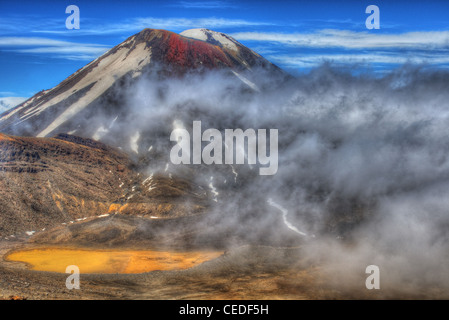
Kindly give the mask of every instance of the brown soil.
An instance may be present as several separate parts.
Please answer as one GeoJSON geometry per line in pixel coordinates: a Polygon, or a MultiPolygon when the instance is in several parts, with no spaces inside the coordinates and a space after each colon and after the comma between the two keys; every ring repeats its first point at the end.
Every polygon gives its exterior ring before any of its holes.
{"type": "Polygon", "coordinates": [[[27,231],[38,231],[80,219],[116,212],[128,215],[137,215],[161,217],[171,217],[200,214],[206,208],[208,195],[198,187],[184,180],[155,174],[151,180],[146,180],[146,176],[138,172],[128,156],[120,151],[93,140],[66,135],[60,135],[55,138],[43,138],[17,137],[0,134],[0,237],[23,234],[27,231]]]}

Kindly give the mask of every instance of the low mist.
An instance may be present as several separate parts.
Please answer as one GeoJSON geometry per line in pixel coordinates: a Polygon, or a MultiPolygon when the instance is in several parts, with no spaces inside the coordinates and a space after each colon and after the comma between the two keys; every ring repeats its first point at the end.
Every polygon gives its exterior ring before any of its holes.
{"type": "MultiPolygon", "coordinates": [[[[159,171],[189,177],[210,190],[213,205],[204,226],[217,233],[224,232],[263,244],[290,245],[292,238],[307,244],[304,250],[309,257],[323,262],[341,283],[350,283],[353,277],[364,276],[366,266],[374,264],[380,267],[382,288],[416,290],[436,285],[445,290],[449,290],[449,130],[449,72],[406,65],[382,76],[354,75],[327,64],[296,78],[273,78],[264,70],[254,70],[240,75],[245,81],[228,71],[213,71],[189,74],[174,78],[162,77],[155,71],[122,87],[118,93],[123,102],[119,113],[101,114],[87,120],[102,126],[107,133],[99,139],[120,147],[146,165],[141,169],[147,174],[159,171]],[[257,166],[241,165],[174,165],[169,162],[170,133],[176,126],[191,130],[194,119],[201,121],[204,129],[279,129],[279,168],[275,176],[259,176],[257,166]]],[[[233,246],[234,236],[229,236],[229,246],[233,246]]]]}

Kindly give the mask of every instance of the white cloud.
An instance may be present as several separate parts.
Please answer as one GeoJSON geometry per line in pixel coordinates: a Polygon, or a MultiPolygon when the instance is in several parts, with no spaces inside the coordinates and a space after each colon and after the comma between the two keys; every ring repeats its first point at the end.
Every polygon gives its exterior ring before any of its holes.
{"type": "Polygon", "coordinates": [[[21,49],[16,51],[26,53],[49,53],[70,54],[91,54],[95,56],[102,54],[108,50],[108,48],[102,47],[92,47],[80,45],[75,48],[71,47],[42,47],[30,49],[21,49]]]}
{"type": "Polygon", "coordinates": [[[189,9],[209,9],[228,8],[233,8],[237,7],[233,4],[229,2],[225,1],[179,1],[179,2],[169,5],[170,6],[181,7],[189,9]]]}
{"type": "Polygon", "coordinates": [[[20,97],[4,97],[0,98],[0,113],[2,113],[16,106],[26,100],[28,98],[20,97]]]}
{"type": "Polygon", "coordinates": [[[198,18],[194,19],[180,18],[169,18],[165,19],[148,17],[150,18],[140,18],[136,20],[135,24],[140,26],[142,29],[146,27],[170,29],[175,28],[222,28],[231,27],[254,26],[271,25],[270,23],[253,21],[238,19],[228,19],[211,17],[207,18],[198,18]]]}
{"type": "Polygon", "coordinates": [[[72,60],[91,60],[96,58],[108,50],[110,47],[101,44],[79,43],[39,37],[0,37],[0,47],[12,48],[8,50],[22,53],[41,54],[50,54],[54,57],[64,58],[72,60]]]}
{"type": "Polygon", "coordinates": [[[402,55],[396,55],[385,53],[375,53],[369,54],[330,54],[308,55],[272,55],[267,57],[272,61],[286,66],[304,68],[308,68],[316,66],[326,61],[328,61],[339,64],[404,64],[408,63],[419,64],[449,64],[449,56],[442,54],[438,55],[420,54],[412,56],[402,55]]]}
{"type": "Polygon", "coordinates": [[[418,49],[449,48],[449,31],[433,31],[411,32],[399,34],[379,34],[368,32],[357,32],[346,30],[330,30],[322,30],[312,33],[289,33],[291,34],[282,33],[244,32],[231,34],[233,37],[241,41],[254,41],[275,42],[291,46],[318,48],[336,47],[350,49],[372,49],[385,48],[418,49]]]}
{"type": "MultiPolygon", "coordinates": [[[[106,25],[95,25],[84,27],[77,31],[77,35],[93,35],[116,34],[125,34],[129,35],[140,31],[146,28],[182,31],[186,29],[197,28],[208,28],[212,29],[251,26],[268,26],[273,24],[266,22],[262,22],[239,19],[228,19],[212,17],[204,18],[164,18],[143,17],[130,20],[126,22],[106,25]]],[[[36,30],[35,33],[60,34],[67,34],[68,30],[61,31],[57,30],[36,30]]]]}
{"type": "Polygon", "coordinates": [[[339,64],[394,64],[398,65],[407,63],[420,64],[449,64],[449,31],[430,31],[412,32],[397,34],[383,34],[368,32],[359,32],[344,30],[332,30],[328,29],[309,33],[274,33],[244,32],[232,34],[233,37],[240,41],[257,41],[258,46],[265,46],[269,53],[267,59],[284,66],[306,68],[317,66],[325,61],[329,61],[339,64]],[[281,47],[299,47],[313,49],[322,49],[323,52],[312,54],[278,54],[281,47]],[[341,49],[333,54],[330,48],[341,49]],[[277,52],[269,52],[273,49],[277,52]],[[276,44],[275,48],[272,43],[276,44]]]}

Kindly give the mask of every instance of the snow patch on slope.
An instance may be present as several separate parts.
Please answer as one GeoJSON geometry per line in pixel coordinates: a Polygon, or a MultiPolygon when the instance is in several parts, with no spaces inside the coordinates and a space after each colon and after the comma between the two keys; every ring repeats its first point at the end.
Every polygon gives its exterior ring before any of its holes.
{"type": "Polygon", "coordinates": [[[250,87],[252,89],[257,92],[260,92],[260,90],[255,83],[252,82],[242,75],[233,70],[231,70],[233,73],[235,75],[244,83],[250,87]]]}
{"type": "Polygon", "coordinates": [[[131,150],[138,154],[140,152],[138,151],[139,147],[138,142],[140,138],[140,132],[137,131],[136,133],[131,136],[130,141],[130,146],[131,150]]]}
{"type": "Polygon", "coordinates": [[[238,51],[237,42],[233,39],[225,34],[206,29],[190,29],[184,31],[180,33],[180,35],[191,38],[208,42],[212,43],[211,39],[216,41],[226,48],[234,51],[238,51]]]}
{"type": "Polygon", "coordinates": [[[284,224],[291,230],[303,236],[307,236],[307,234],[303,232],[300,231],[287,220],[288,211],[280,205],[272,200],[270,197],[267,201],[269,205],[281,211],[284,224]]]}
{"type": "MultiPolygon", "coordinates": [[[[117,115],[113,121],[112,121],[108,127],[109,128],[106,128],[102,125],[98,128],[94,134],[93,133],[92,139],[96,140],[100,140],[103,136],[107,134],[112,127],[115,122],[118,118],[118,116],[117,115]]],[[[69,134],[71,134],[70,132],[69,134]]]]}
{"type": "Polygon", "coordinates": [[[213,195],[213,199],[212,200],[216,202],[218,202],[217,196],[218,198],[219,193],[215,187],[214,188],[213,181],[214,177],[212,176],[211,175],[209,182],[210,180],[209,187],[213,195]]]}
{"type": "MultiPolygon", "coordinates": [[[[82,97],[68,108],[59,116],[46,128],[37,135],[39,137],[45,137],[58,127],[82,110],[113,85],[116,80],[131,71],[135,73],[140,73],[143,67],[149,63],[151,59],[151,53],[150,48],[145,48],[146,43],[140,43],[131,51],[124,46],[128,43],[124,42],[120,48],[113,54],[106,56],[99,61],[96,72],[90,72],[70,89],[73,90],[80,90],[88,86],[93,84],[89,91],[82,97]],[[139,65],[138,69],[134,68],[139,65]]],[[[34,110],[33,115],[39,114],[47,108],[62,101],[68,97],[67,92],[64,92],[48,101],[34,110]]]]}

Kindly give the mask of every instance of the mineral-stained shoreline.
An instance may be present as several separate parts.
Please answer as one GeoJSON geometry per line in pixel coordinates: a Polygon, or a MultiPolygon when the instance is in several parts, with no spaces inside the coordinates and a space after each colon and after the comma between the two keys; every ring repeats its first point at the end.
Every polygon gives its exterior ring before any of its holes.
{"type": "MultiPolygon", "coordinates": [[[[265,246],[246,245],[229,249],[222,256],[186,270],[164,271],[156,271],[139,274],[80,274],[80,289],[68,290],[65,285],[68,274],[28,270],[23,263],[4,261],[3,256],[12,250],[23,247],[28,244],[22,241],[0,241],[0,259],[0,299],[65,299],[69,300],[92,299],[152,299],[191,299],[195,300],[224,299],[253,299],[257,300],[272,299],[292,299],[296,300],[313,299],[436,299],[444,297],[443,293],[436,290],[409,292],[399,290],[395,291],[371,291],[357,285],[332,281],[337,280],[334,274],[327,272],[325,267],[320,265],[320,261],[315,261],[302,257],[302,247],[288,248],[265,246]]],[[[362,274],[356,283],[365,283],[362,274]]]]}

